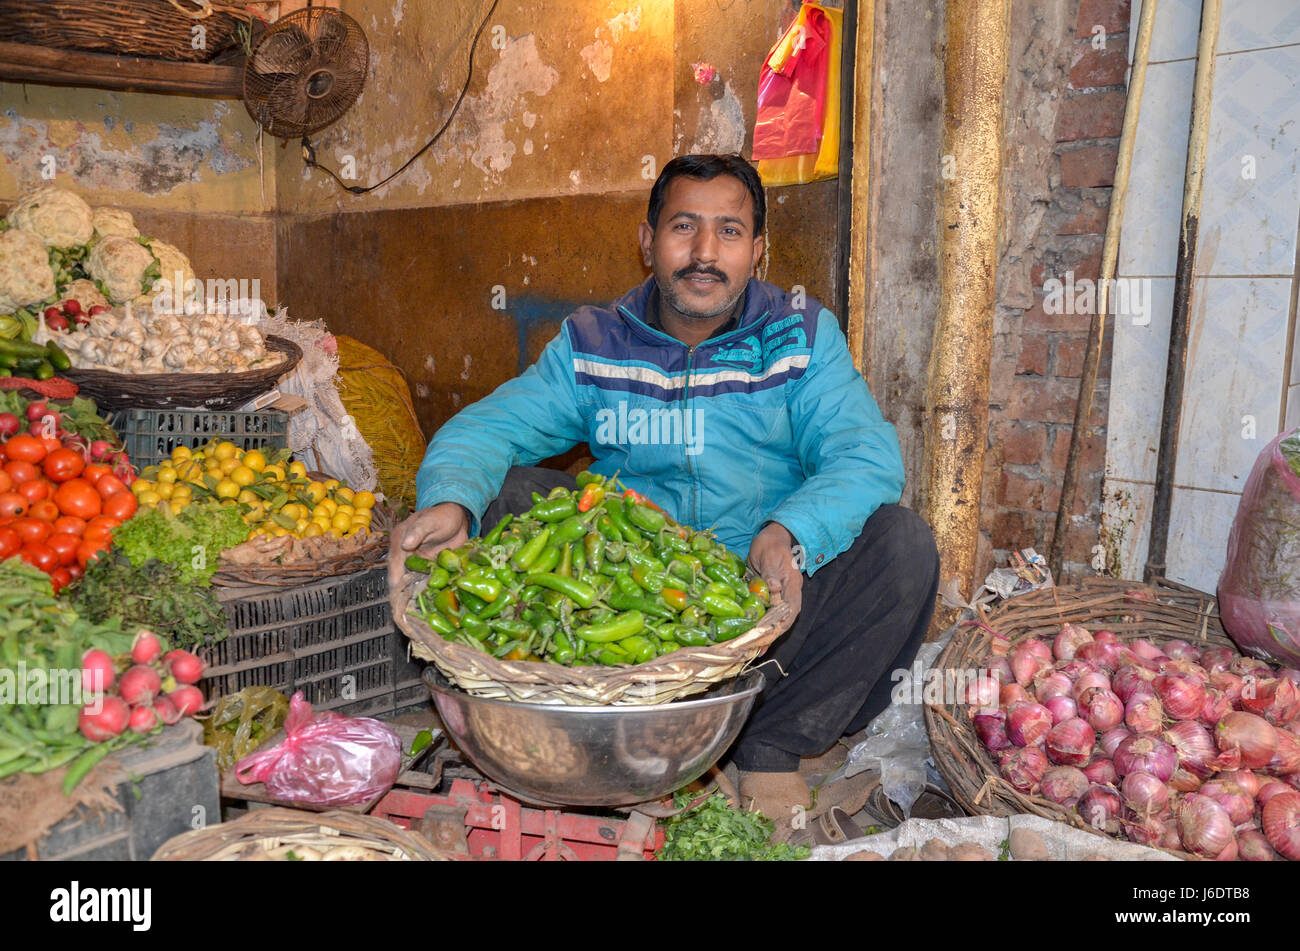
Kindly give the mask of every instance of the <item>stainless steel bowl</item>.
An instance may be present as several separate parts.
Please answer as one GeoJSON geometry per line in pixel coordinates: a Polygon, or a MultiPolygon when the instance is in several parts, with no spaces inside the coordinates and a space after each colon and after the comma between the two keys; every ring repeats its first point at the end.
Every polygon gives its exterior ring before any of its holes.
{"type": "Polygon", "coordinates": [[[657,799],[700,777],[726,751],[740,731],[763,684],[761,673],[751,672],[693,698],[660,705],[580,706],[520,703],[474,697],[451,685],[432,665],[423,673],[442,722],[452,740],[486,777],[534,802],[579,806],[628,805],[657,799]]]}

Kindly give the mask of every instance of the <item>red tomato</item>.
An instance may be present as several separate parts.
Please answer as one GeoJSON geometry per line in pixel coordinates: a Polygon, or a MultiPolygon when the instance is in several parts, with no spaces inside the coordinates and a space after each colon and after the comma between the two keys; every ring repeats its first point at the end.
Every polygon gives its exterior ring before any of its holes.
{"type": "Polygon", "coordinates": [[[93,485],[97,483],[98,479],[105,475],[110,474],[111,470],[109,466],[101,463],[89,463],[80,476],[93,485]]]}
{"type": "Polygon", "coordinates": [[[42,471],[34,464],[27,462],[11,460],[5,464],[4,470],[10,477],[15,486],[38,479],[42,471]]]}
{"type": "Polygon", "coordinates": [[[57,567],[51,574],[51,582],[53,590],[56,594],[64,587],[71,583],[73,578],[69,567],[57,567]]]}
{"type": "Polygon", "coordinates": [[[81,479],[70,479],[59,486],[54,496],[54,500],[62,514],[88,520],[97,517],[102,510],[102,500],[93,486],[81,479]]]}
{"type": "Polygon", "coordinates": [[[0,469],[0,493],[9,492],[15,484],[9,474],[2,469],[0,469]]]}
{"type": "Polygon", "coordinates": [[[41,462],[47,454],[47,450],[41,440],[29,434],[19,434],[9,439],[6,444],[6,453],[9,460],[26,462],[35,464],[41,462]]]}
{"type": "Polygon", "coordinates": [[[94,483],[94,487],[98,492],[102,498],[106,499],[112,496],[120,493],[129,491],[123,481],[112,474],[108,474],[101,477],[94,483]]]}
{"type": "Polygon", "coordinates": [[[60,515],[59,507],[50,499],[43,499],[36,502],[32,503],[28,511],[28,516],[35,519],[52,524],[60,515]]]}
{"type": "Polygon", "coordinates": [[[81,475],[86,466],[85,460],[74,450],[66,448],[57,448],[46,457],[43,463],[44,474],[55,483],[61,483],[81,475]]]}
{"type": "Polygon", "coordinates": [[[48,523],[32,518],[22,518],[15,521],[12,526],[24,543],[26,545],[45,542],[51,535],[51,527],[48,523]]]}
{"type": "Polygon", "coordinates": [[[0,516],[15,517],[24,515],[28,507],[27,499],[19,493],[11,491],[0,494],[0,516]]]}
{"type": "Polygon", "coordinates": [[[104,542],[106,544],[111,541],[113,530],[121,524],[119,519],[106,516],[99,516],[90,520],[83,536],[86,541],[104,542]]]}
{"type": "Polygon", "coordinates": [[[50,573],[58,567],[58,555],[47,545],[40,542],[32,542],[25,545],[19,554],[23,560],[46,573],[50,573]]]}
{"type": "Polygon", "coordinates": [[[78,563],[74,563],[67,566],[66,569],[74,581],[79,580],[84,576],[84,568],[78,563]]]}
{"type": "Polygon", "coordinates": [[[103,551],[107,549],[109,544],[107,541],[94,541],[88,540],[82,542],[79,546],[77,552],[77,561],[79,566],[83,569],[103,551]]]}
{"type": "Polygon", "coordinates": [[[71,534],[79,537],[82,536],[86,527],[86,520],[72,516],[63,515],[56,519],[53,524],[53,529],[55,533],[62,533],[71,534]]]}
{"type": "Polygon", "coordinates": [[[24,496],[30,504],[48,498],[50,494],[50,484],[44,480],[38,478],[20,484],[17,488],[18,493],[24,496]]]}
{"type": "Polygon", "coordinates": [[[22,546],[22,539],[14,529],[10,527],[0,528],[0,560],[6,559],[18,553],[22,546]]]}
{"type": "Polygon", "coordinates": [[[134,493],[127,491],[108,496],[103,502],[103,514],[124,521],[128,519],[138,510],[138,501],[134,493]]]}
{"type": "Polygon", "coordinates": [[[63,448],[63,443],[57,436],[49,435],[43,435],[38,437],[46,451],[47,455],[63,448]]]}
{"type": "Polygon", "coordinates": [[[82,541],[78,536],[65,533],[52,534],[45,543],[58,554],[61,567],[76,563],[76,552],[82,541]]]}

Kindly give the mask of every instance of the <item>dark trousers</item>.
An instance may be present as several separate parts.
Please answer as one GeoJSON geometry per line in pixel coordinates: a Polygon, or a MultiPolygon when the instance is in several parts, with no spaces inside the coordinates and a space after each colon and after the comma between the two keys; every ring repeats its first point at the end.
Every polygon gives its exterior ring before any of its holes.
{"type": "MultiPolygon", "coordinates": [[[[870,517],[852,546],[804,580],[801,612],[792,627],[768,649],[760,664],[766,681],[753,713],[730,753],[738,769],[756,772],[796,771],[800,757],[822,754],[843,735],[859,731],[888,706],[896,678],[890,675],[909,666],[923,642],[932,615],[939,579],[939,560],[931,529],[915,512],[897,505],[883,505],[870,517]]],[[[500,496],[490,505],[482,520],[485,532],[507,512],[520,514],[532,506],[531,491],[546,495],[554,486],[577,487],[573,477],[558,470],[518,467],[510,470],[500,496]]]]}

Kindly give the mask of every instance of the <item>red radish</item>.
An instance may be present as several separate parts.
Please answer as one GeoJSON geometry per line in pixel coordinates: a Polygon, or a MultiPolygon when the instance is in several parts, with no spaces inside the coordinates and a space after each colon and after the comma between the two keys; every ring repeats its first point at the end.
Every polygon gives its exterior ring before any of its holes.
{"type": "Polygon", "coordinates": [[[61,332],[67,331],[69,326],[69,322],[67,318],[61,315],[56,315],[46,319],[47,327],[51,330],[61,332]]]}
{"type": "Polygon", "coordinates": [[[50,306],[45,309],[44,314],[46,321],[48,321],[56,316],[61,316],[62,312],[58,306],[50,306]]]}
{"type": "Polygon", "coordinates": [[[132,659],[136,664],[145,665],[153,663],[161,653],[161,645],[157,637],[152,631],[142,628],[137,635],[132,648],[132,659]]]}
{"type": "Polygon", "coordinates": [[[169,696],[164,695],[156,698],[153,704],[153,709],[164,724],[171,725],[177,723],[181,718],[181,713],[169,696]]]}
{"type": "Polygon", "coordinates": [[[111,446],[107,441],[100,439],[96,439],[90,445],[89,450],[90,456],[93,461],[101,461],[111,452],[111,446]]]}
{"type": "Polygon", "coordinates": [[[197,684],[202,677],[203,663],[198,657],[185,650],[174,650],[167,653],[164,657],[164,665],[178,682],[185,684],[197,684]]]}
{"type": "Polygon", "coordinates": [[[161,680],[157,672],[147,666],[137,665],[124,672],[119,685],[118,692],[125,701],[133,706],[150,705],[161,688],[161,680]]]}
{"type": "Polygon", "coordinates": [[[202,707],[203,701],[202,694],[196,687],[187,685],[181,687],[167,695],[176,707],[182,717],[194,714],[202,707]]]}
{"type": "Polygon", "coordinates": [[[26,418],[28,422],[38,422],[49,412],[45,401],[38,400],[28,404],[25,413],[26,418]]]}
{"type": "Polygon", "coordinates": [[[102,305],[93,305],[88,312],[89,316],[95,316],[101,313],[107,312],[111,310],[110,306],[102,305]]]}
{"type": "Polygon", "coordinates": [[[129,706],[120,697],[106,696],[98,704],[99,712],[92,712],[96,704],[87,704],[79,714],[78,726],[81,733],[85,738],[93,742],[102,742],[119,735],[126,729],[131,715],[129,706]]]}
{"type": "Polygon", "coordinates": [[[15,414],[6,412],[7,413],[0,413],[0,437],[6,438],[18,434],[21,428],[21,422],[15,414]]]}
{"type": "Polygon", "coordinates": [[[141,706],[134,709],[131,713],[129,721],[129,728],[134,732],[140,734],[152,732],[158,725],[159,717],[152,706],[141,706]]]}
{"type": "Polygon", "coordinates": [[[106,652],[97,649],[87,650],[83,657],[82,686],[84,691],[92,695],[103,692],[113,685],[116,679],[116,672],[112,658],[106,652]]]}
{"type": "Polygon", "coordinates": [[[1262,810],[1262,826],[1263,832],[1270,845],[1282,855],[1291,860],[1300,860],[1300,793],[1291,792],[1275,795],[1262,810]]]}
{"type": "Polygon", "coordinates": [[[63,312],[70,316],[75,316],[81,313],[82,309],[79,301],[75,299],[69,299],[62,302],[63,312]]]}

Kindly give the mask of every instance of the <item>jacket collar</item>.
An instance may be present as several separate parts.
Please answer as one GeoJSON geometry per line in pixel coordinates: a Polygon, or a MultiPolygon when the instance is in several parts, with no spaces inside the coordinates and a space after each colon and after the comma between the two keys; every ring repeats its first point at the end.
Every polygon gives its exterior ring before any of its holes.
{"type": "MultiPolygon", "coordinates": [[[[643,283],[615,302],[615,309],[640,337],[661,344],[666,341],[685,347],[682,341],[664,332],[651,327],[647,319],[647,310],[657,295],[657,288],[652,274],[643,283]]],[[[752,277],[747,280],[744,302],[739,322],[733,330],[725,334],[710,338],[699,346],[727,339],[765,318],[771,311],[771,301],[765,284],[752,277]]]]}

